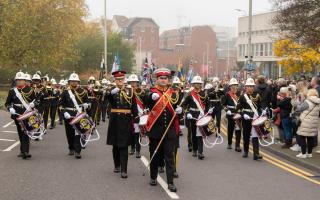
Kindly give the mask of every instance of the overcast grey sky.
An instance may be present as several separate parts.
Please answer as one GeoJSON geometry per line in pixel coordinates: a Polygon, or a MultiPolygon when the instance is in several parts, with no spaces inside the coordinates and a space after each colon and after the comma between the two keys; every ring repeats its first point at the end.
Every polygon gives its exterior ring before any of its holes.
{"type": "MultiPolygon", "coordinates": [[[[248,0],[107,0],[107,16],[111,19],[113,15],[123,15],[131,17],[151,17],[157,22],[160,27],[161,31],[168,29],[175,28],[179,25],[181,26],[186,25],[203,25],[205,24],[227,26],[236,26],[237,22],[237,17],[243,15],[243,12],[238,12],[234,9],[240,9],[248,11],[248,0]]],[[[90,10],[90,19],[96,18],[104,15],[104,0],[86,0],[90,10]]],[[[272,6],[269,0],[253,0],[253,12],[258,13],[272,10],[272,6]]]]}

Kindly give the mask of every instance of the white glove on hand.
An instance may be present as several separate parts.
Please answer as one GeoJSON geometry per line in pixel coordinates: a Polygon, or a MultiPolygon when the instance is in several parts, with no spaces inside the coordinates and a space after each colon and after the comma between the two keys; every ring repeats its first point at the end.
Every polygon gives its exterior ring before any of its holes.
{"type": "Polygon", "coordinates": [[[116,87],[116,89],[115,87],[112,91],[111,89],[111,93],[112,95],[117,93],[121,90],[120,89],[116,87]]]}
{"type": "Polygon", "coordinates": [[[266,109],[262,111],[262,116],[265,116],[267,114],[266,109]]]}
{"type": "Polygon", "coordinates": [[[85,110],[88,109],[89,105],[88,103],[83,103],[82,105],[85,110]]]}
{"type": "Polygon", "coordinates": [[[231,116],[232,114],[232,113],[229,109],[226,113],[226,115],[227,115],[231,116]]]}
{"type": "Polygon", "coordinates": [[[14,108],[10,108],[9,111],[11,115],[17,114],[16,113],[16,112],[14,108]]]}
{"type": "Polygon", "coordinates": [[[187,119],[192,119],[193,117],[189,112],[187,115],[187,119]]]}
{"type": "Polygon", "coordinates": [[[243,116],[245,120],[251,120],[251,117],[246,114],[243,115],[243,116]]]}
{"type": "Polygon", "coordinates": [[[158,100],[160,96],[158,95],[160,94],[154,93],[152,95],[152,100],[156,101],[157,100],[158,100]]]}
{"type": "Polygon", "coordinates": [[[35,105],[32,101],[29,105],[30,108],[34,108],[35,106],[35,105]]]}
{"type": "Polygon", "coordinates": [[[64,118],[66,119],[70,119],[71,117],[71,115],[67,112],[64,113],[64,118]]]}
{"type": "Polygon", "coordinates": [[[213,108],[211,108],[208,110],[208,114],[212,114],[213,110],[213,108]]]}
{"type": "Polygon", "coordinates": [[[176,114],[181,114],[182,113],[182,109],[179,105],[175,110],[176,114]]]}

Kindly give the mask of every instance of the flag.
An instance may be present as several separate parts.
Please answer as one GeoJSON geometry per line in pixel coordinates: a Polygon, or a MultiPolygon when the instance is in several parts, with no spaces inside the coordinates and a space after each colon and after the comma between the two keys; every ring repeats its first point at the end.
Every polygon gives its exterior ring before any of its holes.
{"type": "Polygon", "coordinates": [[[142,76],[145,78],[147,78],[149,74],[150,70],[149,68],[148,61],[147,57],[146,56],[143,68],[143,72],[142,76]]]}
{"type": "Polygon", "coordinates": [[[189,68],[188,76],[187,81],[189,84],[190,84],[193,77],[193,65],[191,61],[189,68]]]}
{"type": "Polygon", "coordinates": [[[115,70],[116,71],[120,70],[120,61],[118,53],[114,58],[114,59],[112,70],[112,74],[115,70]]]}
{"type": "Polygon", "coordinates": [[[180,80],[180,81],[184,82],[185,81],[184,78],[185,80],[183,73],[182,64],[180,60],[179,61],[177,72],[177,76],[180,80]]]}

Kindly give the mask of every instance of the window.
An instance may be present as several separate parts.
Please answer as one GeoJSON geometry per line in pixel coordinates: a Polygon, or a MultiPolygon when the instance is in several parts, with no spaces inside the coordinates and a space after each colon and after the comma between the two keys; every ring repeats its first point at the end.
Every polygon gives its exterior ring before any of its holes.
{"type": "Polygon", "coordinates": [[[260,47],[260,51],[259,55],[262,56],[263,56],[263,44],[261,42],[260,47]]]}

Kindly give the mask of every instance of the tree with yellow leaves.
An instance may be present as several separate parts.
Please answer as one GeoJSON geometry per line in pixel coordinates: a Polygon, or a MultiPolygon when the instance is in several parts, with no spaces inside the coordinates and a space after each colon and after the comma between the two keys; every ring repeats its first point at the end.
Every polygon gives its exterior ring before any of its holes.
{"type": "Polygon", "coordinates": [[[317,68],[320,63],[320,54],[315,50],[299,44],[289,39],[281,39],[276,42],[274,46],[274,52],[276,56],[281,57],[281,60],[277,62],[280,65],[284,68],[284,73],[289,76],[292,75],[299,73],[315,73],[317,68]]]}

